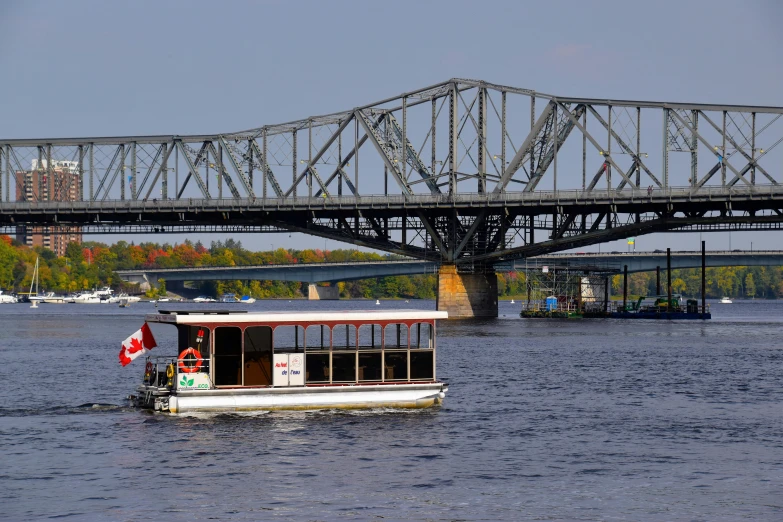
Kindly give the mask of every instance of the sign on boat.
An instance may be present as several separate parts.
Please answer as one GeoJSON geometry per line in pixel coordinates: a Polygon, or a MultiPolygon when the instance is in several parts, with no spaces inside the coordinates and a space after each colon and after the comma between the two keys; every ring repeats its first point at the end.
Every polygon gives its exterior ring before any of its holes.
{"type": "Polygon", "coordinates": [[[146,316],[147,323],[166,323],[177,328],[178,356],[147,356],[143,381],[132,398],[138,407],[173,413],[392,407],[397,408],[421,408],[441,404],[449,387],[436,377],[436,320],[448,318],[447,312],[411,310],[324,312],[275,312],[253,313],[223,310],[183,311],[161,311],[146,316]]]}

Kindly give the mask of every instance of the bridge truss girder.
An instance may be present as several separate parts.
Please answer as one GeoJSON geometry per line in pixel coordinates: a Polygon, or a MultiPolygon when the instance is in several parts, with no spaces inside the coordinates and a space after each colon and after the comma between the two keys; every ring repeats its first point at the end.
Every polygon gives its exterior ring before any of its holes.
{"type": "Polygon", "coordinates": [[[175,230],[241,226],[251,230],[292,230],[417,257],[469,265],[552,251],[651,231],[736,226],[771,226],[783,208],[783,191],[777,190],[783,177],[783,107],[774,107],[609,100],[563,97],[475,80],[453,79],[346,111],[223,134],[0,140],[0,226],[78,223],[87,231],[160,229],[175,230]],[[503,198],[517,194],[540,195],[536,205],[462,206],[459,200],[484,195],[503,198]],[[84,202],[87,209],[82,214],[45,211],[57,200],[84,202]],[[734,195],[738,190],[760,195],[769,193],[771,199],[737,206],[734,195]],[[649,191],[666,195],[685,189],[690,200],[662,204],[649,191]],[[607,198],[618,203],[585,205],[589,198],[607,198]],[[355,203],[370,196],[381,203],[370,208],[355,203]],[[428,195],[435,203],[418,205],[414,202],[428,195]],[[569,205],[574,190],[584,202],[569,205]],[[638,201],[652,195],[649,205],[638,201]],[[159,213],[146,207],[163,206],[159,213]]]}
{"type": "Polygon", "coordinates": [[[119,206],[108,202],[82,204],[36,203],[21,212],[0,208],[0,228],[11,233],[19,226],[44,227],[54,230],[59,226],[78,226],[87,232],[177,232],[201,230],[218,231],[297,232],[441,263],[454,263],[466,270],[515,259],[545,254],[654,232],[771,229],[783,229],[783,192],[761,198],[749,191],[742,197],[737,193],[731,202],[693,196],[686,191],[681,197],[655,196],[624,200],[610,197],[562,200],[523,197],[498,199],[490,195],[455,200],[444,196],[413,200],[401,200],[395,205],[371,202],[335,205],[321,200],[321,204],[283,207],[263,204],[258,200],[205,204],[189,200],[166,207],[161,203],[140,202],[129,206],[119,206]]]}

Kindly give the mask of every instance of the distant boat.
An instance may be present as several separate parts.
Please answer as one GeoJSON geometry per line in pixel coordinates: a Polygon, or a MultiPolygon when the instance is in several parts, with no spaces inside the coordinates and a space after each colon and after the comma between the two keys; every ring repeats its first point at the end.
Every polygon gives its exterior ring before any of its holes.
{"type": "Polygon", "coordinates": [[[99,299],[99,304],[115,304],[119,302],[119,298],[117,296],[113,296],[113,290],[109,287],[105,287],[95,291],[95,295],[97,295],[99,299]]]}
{"type": "Polygon", "coordinates": [[[513,298],[510,302],[510,304],[515,304],[515,302],[513,298]]]}
{"type": "Polygon", "coordinates": [[[723,297],[720,301],[721,304],[732,304],[732,300],[728,297],[723,297]]]}
{"type": "Polygon", "coordinates": [[[101,299],[96,293],[87,291],[83,291],[68,299],[68,303],[83,304],[97,304],[101,303],[101,299]]]}
{"type": "Polygon", "coordinates": [[[0,304],[9,304],[16,303],[19,301],[18,300],[15,296],[7,294],[3,294],[3,290],[0,290],[0,304]]]}
{"type": "Polygon", "coordinates": [[[237,300],[236,294],[231,293],[227,293],[225,294],[224,294],[220,297],[219,302],[224,303],[234,303],[238,302],[238,298],[237,300]]]}
{"type": "Polygon", "coordinates": [[[381,300],[376,300],[376,303],[374,304],[379,305],[381,304],[380,301],[381,300]]]}
{"type": "Polygon", "coordinates": [[[240,303],[247,304],[251,304],[257,301],[256,300],[256,299],[250,296],[244,295],[246,296],[242,296],[240,300],[240,303]]]}
{"type": "Polygon", "coordinates": [[[116,298],[120,304],[124,301],[128,304],[136,303],[140,301],[141,299],[140,297],[136,296],[131,296],[126,293],[122,293],[117,296],[116,297],[116,298]]]}

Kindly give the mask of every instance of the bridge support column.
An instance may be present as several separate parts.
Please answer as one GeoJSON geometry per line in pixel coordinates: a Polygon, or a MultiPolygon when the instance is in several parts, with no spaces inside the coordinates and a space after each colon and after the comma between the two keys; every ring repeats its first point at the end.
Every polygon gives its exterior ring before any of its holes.
{"type": "Polygon", "coordinates": [[[311,283],[308,289],[308,300],[339,300],[339,290],[337,286],[324,287],[311,283]]]}
{"type": "Polygon", "coordinates": [[[497,277],[492,267],[476,273],[464,274],[458,273],[456,265],[451,264],[445,264],[440,267],[438,275],[438,289],[436,307],[438,311],[448,311],[450,319],[471,318],[489,318],[498,316],[498,294],[497,277]]]}

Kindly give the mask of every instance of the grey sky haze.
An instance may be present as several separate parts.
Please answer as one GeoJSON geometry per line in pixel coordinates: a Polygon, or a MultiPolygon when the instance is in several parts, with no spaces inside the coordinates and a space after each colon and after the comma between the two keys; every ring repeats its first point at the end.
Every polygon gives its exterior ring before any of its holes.
{"type": "MultiPolygon", "coordinates": [[[[783,67],[781,63],[783,7],[775,1],[583,2],[421,1],[417,2],[143,1],[128,2],[82,1],[0,2],[0,129],[0,138],[14,138],[228,132],[345,109],[454,77],[475,78],[557,94],[589,97],[773,105],[783,105],[783,67]]],[[[696,248],[692,235],[667,235],[640,238],[638,248],[696,248]]],[[[313,239],[279,236],[239,236],[249,247],[284,246],[305,247],[313,239]]],[[[776,233],[733,234],[733,248],[745,248],[752,242],[783,249],[783,235],[776,233]]],[[[709,248],[728,247],[728,234],[707,236],[709,248]]]]}

